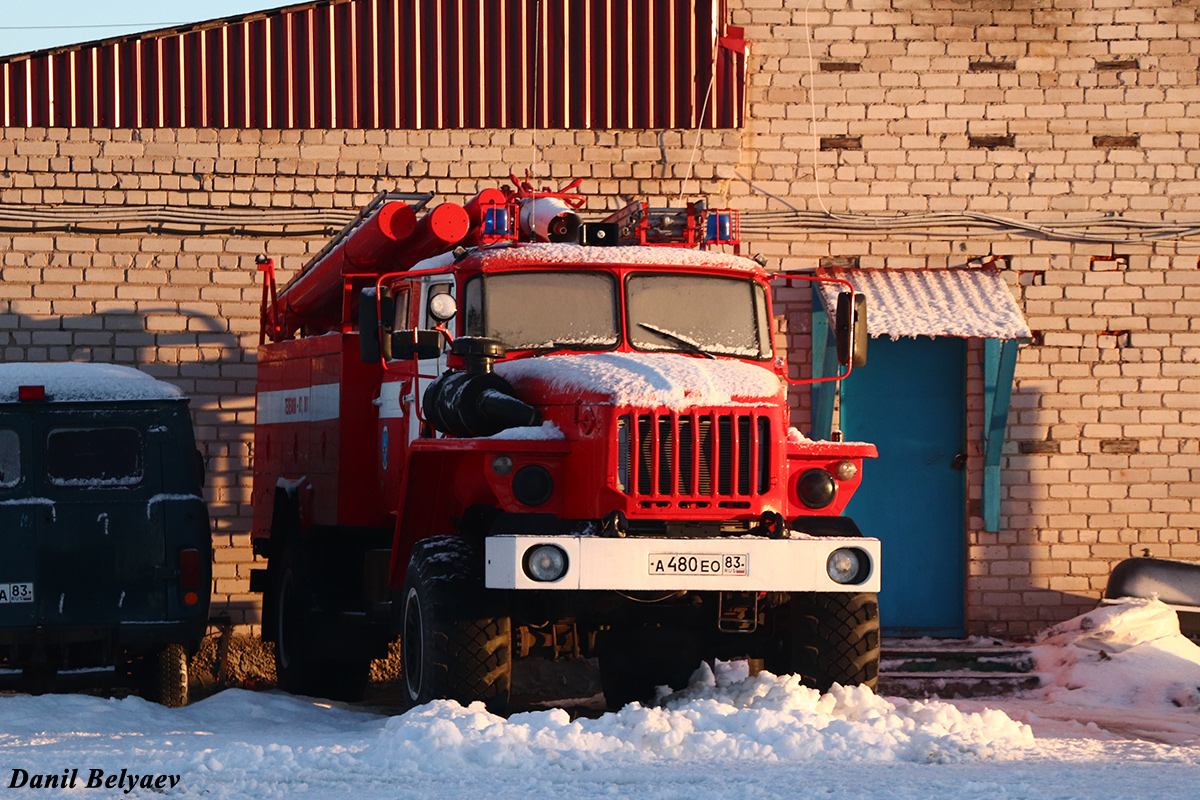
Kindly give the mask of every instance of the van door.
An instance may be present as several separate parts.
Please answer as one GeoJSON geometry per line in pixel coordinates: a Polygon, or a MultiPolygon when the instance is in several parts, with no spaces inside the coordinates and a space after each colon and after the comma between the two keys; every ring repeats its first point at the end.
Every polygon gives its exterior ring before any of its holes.
{"type": "Polygon", "coordinates": [[[29,627],[36,624],[36,538],[39,519],[53,513],[51,502],[39,494],[37,481],[32,480],[31,471],[33,453],[31,425],[28,415],[0,412],[0,627],[29,627]]]}
{"type": "Polygon", "coordinates": [[[153,513],[154,499],[162,492],[159,438],[169,435],[152,411],[123,410],[91,412],[65,411],[43,415],[39,441],[42,449],[44,492],[54,503],[52,515],[43,518],[38,534],[38,607],[42,623],[63,625],[95,625],[121,621],[162,619],[166,610],[162,517],[153,513]]]}

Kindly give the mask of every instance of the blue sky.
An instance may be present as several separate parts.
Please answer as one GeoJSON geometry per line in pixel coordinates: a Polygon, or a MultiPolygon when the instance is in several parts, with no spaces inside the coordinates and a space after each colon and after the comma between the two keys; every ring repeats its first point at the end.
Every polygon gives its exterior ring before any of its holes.
{"type": "Polygon", "coordinates": [[[0,0],[0,56],[101,39],[181,24],[192,23],[255,11],[297,4],[299,0],[0,0]]]}

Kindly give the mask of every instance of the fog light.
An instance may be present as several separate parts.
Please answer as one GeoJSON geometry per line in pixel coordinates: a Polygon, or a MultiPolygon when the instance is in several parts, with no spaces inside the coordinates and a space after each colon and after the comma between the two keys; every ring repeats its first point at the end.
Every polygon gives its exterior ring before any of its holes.
{"type": "Polygon", "coordinates": [[[837,487],[832,475],[824,469],[809,469],[800,476],[797,483],[797,493],[802,502],[810,508],[818,509],[827,507],[835,500],[837,487]]]}
{"type": "Polygon", "coordinates": [[[529,465],[517,470],[512,480],[512,489],[514,497],[522,504],[526,506],[535,507],[542,505],[549,500],[553,493],[554,487],[553,480],[548,470],[540,465],[529,465]]]}
{"type": "Polygon", "coordinates": [[[848,481],[853,479],[858,473],[858,468],[852,461],[844,460],[836,464],[835,473],[838,480],[843,481],[848,481]]]}
{"type": "Polygon", "coordinates": [[[513,459],[505,455],[501,455],[494,458],[492,465],[493,471],[500,476],[506,476],[512,472],[514,465],[513,459]]]}
{"type": "Polygon", "coordinates": [[[869,565],[868,558],[863,551],[852,548],[841,548],[831,553],[827,560],[827,573],[834,582],[841,584],[855,584],[863,582],[867,576],[869,565]]]}
{"type": "Polygon", "coordinates": [[[540,582],[553,582],[558,580],[567,572],[568,562],[566,553],[556,545],[543,544],[532,547],[526,551],[523,561],[524,571],[530,579],[540,582]]]}

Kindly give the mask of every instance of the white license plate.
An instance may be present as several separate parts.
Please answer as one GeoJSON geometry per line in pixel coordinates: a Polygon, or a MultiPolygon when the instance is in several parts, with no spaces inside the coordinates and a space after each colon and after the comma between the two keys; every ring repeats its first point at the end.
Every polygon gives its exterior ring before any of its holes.
{"type": "Polygon", "coordinates": [[[0,604],[11,603],[29,603],[34,601],[33,587],[33,583],[0,583],[0,604]]]}
{"type": "Polygon", "coordinates": [[[713,554],[650,554],[648,570],[650,575],[689,575],[746,576],[748,572],[748,554],[713,554]]]}

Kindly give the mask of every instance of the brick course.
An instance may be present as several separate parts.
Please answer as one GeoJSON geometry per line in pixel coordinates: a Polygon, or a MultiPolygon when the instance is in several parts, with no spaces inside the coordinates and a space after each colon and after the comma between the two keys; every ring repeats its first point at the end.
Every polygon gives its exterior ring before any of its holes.
{"type": "MultiPolygon", "coordinates": [[[[6,129],[0,132],[0,204],[357,209],[382,190],[430,192],[458,201],[527,168],[550,184],[581,176],[595,211],[639,194],[661,202],[699,194],[743,210],[889,214],[982,212],[1021,219],[1056,220],[1118,214],[1149,221],[1184,220],[1200,211],[1200,22],[1195,4],[1145,0],[1132,9],[1101,0],[1052,0],[1036,9],[1005,1],[970,5],[954,0],[816,0],[807,12],[789,0],[731,0],[732,24],[745,26],[751,46],[747,126],[741,131],[365,131],[6,129]],[[821,137],[861,137],[861,150],[816,151],[821,137]],[[970,137],[1000,137],[974,148],[970,137]]],[[[1200,246],[1168,240],[1140,244],[1064,241],[1028,233],[980,231],[855,237],[817,230],[756,235],[749,246],[785,269],[810,269],[827,257],[856,257],[862,267],[953,267],[990,255],[1005,256],[1006,278],[1038,336],[1020,355],[1005,452],[1001,531],[982,532],[980,470],[969,471],[968,615],[971,634],[1025,635],[1094,605],[1114,562],[1134,554],[1200,559],[1200,322],[1200,246]]],[[[249,594],[248,489],[260,278],[252,257],[271,253],[285,280],[324,244],[325,237],[24,231],[0,234],[0,352],[8,360],[77,359],[135,363],[188,391],[210,474],[208,497],[214,521],[217,608],[228,607],[241,624],[257,623],[256,596],[249,594]]],[[[803,373],[810,365],[807,292],[781,293],[777,329],[803,373]]],[[[969,348],[969,466],[982,463],[982,347],[969,348]]],[[[807,391],[792,398],[800,428],[809,414],[807,391]]]]}

